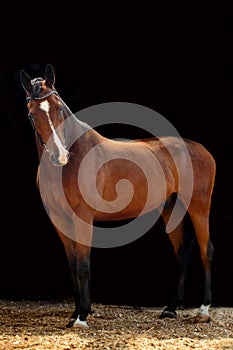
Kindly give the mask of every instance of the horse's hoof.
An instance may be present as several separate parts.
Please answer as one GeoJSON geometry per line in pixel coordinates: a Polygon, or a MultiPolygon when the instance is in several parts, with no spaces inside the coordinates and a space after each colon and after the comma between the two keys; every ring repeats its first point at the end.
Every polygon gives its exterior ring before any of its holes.
{"type": "Polygon", "coordinates": [[[175,311],[164,310],[160,315],[159,317],[160,319],[169,318],[176,318],[177,316],[177,315],[175,311]]]}
{"type": "Polygon", "coordinates": [[[74,323],[75,323],[75,319],[70,319],[69,323],[66,325],[66,328],[72,328],[74,323]]]}
{"type": "Polygon", "coordinates": [[[185,310],[185,309],[184,305],[181,305],[176,308],[179,310],[185,310]]]}
{"type": "Polygon", "coordinates": [[[73,327],[88,328],[87,322],[85,321],[80,320],[79,317],[78,317],[76,321],[73,323],[73,327]]]}
{"type": "Polygon", "coordinates": [[[211,319],[211,317],[209,315],[198,313],[195,317],[194,319],[195,323],[209,323],[211,319]]]}

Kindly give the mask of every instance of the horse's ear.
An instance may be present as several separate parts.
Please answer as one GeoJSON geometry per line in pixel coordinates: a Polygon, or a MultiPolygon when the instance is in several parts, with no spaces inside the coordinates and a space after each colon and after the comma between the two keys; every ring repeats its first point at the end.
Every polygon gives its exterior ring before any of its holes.
{"type": "Polygon", "coordinates": [[[21,70],[20,73],[20,78],[22,86],[28,95],[29,94],[30,94],[32,90],[31,77],[23,70],[21,70]]]}
{"type": "Polygon", "coordinates": [[[47,64],[45,69],[45,73],[44,76],[46,85],[47,85],[52,88],[54,87],[55,81],[55,73],[53,68],[51,64],[47,64]]]}

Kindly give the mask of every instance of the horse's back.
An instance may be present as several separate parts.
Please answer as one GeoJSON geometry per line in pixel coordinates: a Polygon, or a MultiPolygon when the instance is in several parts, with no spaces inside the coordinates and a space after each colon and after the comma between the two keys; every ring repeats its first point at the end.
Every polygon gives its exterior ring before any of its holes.
{"type": "Polygon", "coordinates": [[[193,180],[193,195],[202,194],[202,197],[210,199],[213,189],[216,172],[216,163],[214,157],[206,147],[200,143],[190,139],[168,136],[167,137],[153,138],[146,140],[139,140],[137,141],[143,143],[145,147],[149,148],[159,160],[165,170],[169,173],[169,169],[176,180],[176,187],[179,188],[180,194],[186,192],[188,187],[192,186],[190,179],[192,176],[193,180]]]}
{"type": "Polygon", "coordinates": [[[211,175],[215,175],[216,167],[216,163],[214,157],[206,147],[200,143],[187,138],[181,138],[173,136],[166,136],[158,138],[139,139],[134,141],[141,143],[146,147],[150,149],[158,158],[160,154],[168,160],[168,153],[173,160],[177,161],[180,159],[184,160],[186,158],[190,158],[195,171],[198,167],[199,168],[211,175]]]}

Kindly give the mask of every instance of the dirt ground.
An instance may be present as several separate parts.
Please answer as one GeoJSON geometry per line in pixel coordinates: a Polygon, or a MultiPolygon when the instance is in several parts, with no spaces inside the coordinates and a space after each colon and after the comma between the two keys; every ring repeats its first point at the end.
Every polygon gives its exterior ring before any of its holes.
{"type": "Polygon", "coordinates": [[[199,349],[220,350],[233,349],[233,308],[215,307],[210,308],[211,319],[210,323],[195,323],[195,316],[198,309],[194,308],[183,310],[178,310],[176,319],[158,319],[163,308],[136,308],[127,306],[92,304],[93,313],[88,318],[89,329],[71,328],[65,328],[73,309],[73,300],[57,301],[46,301],[42,300],[34,301],[23,300],[19,301],[0,300],[0,350],[23,349],[43,350],[60,349],[64,350],[75,349],[97,349],[101,350],[116,349],[145,350],[156,349],[160,350],[199,349]]]}

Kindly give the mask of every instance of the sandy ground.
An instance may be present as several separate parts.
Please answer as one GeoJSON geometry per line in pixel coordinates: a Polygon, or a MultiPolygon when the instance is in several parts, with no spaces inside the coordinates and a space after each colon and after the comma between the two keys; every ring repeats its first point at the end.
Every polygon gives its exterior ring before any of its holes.
{"type": "Polygon", "coordinates": [[[71,328],[65,328],[73,309],[73,300],[57,301],[45,301],[41,300],[35,301],[22,300],[20,301],[0,300],[0,350],[23,349],[43,350],[58,349],[66,350],[73,349],[97,349],[101,350],[116,349],[122,350],[126,349],[145,350],[156,349],[160,350],[199,349],[220,350],[233,349],[233,308],[215,307],[210,308],[211,319],[210,323],[195,323],[195,316],[199,309],[193,308],[182,310],[178,310],[176,319],[158,319],[163,308],[136,308],[128,306],[93,304],[93,312],[88,318],[89,329],[71,328]]]}

